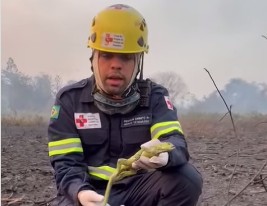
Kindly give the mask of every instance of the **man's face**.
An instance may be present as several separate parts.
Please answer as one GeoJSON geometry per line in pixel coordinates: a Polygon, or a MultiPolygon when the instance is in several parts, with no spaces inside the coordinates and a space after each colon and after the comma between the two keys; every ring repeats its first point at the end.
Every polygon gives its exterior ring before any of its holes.
{"type": "Polygon", "coordinates": [[[124,92],[130,81],[134,70],[135,64],[135,54],[129,54],[115,53],[105,52],[99,51],[98,65],[99,73],[104,89],[108,94],[112,95],[119,96],[124,92]]]}

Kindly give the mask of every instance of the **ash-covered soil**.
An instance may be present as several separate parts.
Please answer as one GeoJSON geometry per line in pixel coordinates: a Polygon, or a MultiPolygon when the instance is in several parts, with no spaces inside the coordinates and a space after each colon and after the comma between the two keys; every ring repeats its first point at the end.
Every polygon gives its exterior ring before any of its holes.
{"type": "MultiPolygon", "coordinates": [[[[186,135],[192,163],[197,167],[202,174],[204,179],[204,188],[201,205],[206,206],[222,206],[226,204],[228,199],[238,195],[231,203],[232,206],[260,206],[267,205],[267,166],[260,170],[267,159],[267,115],[241,116],[237,116],[234,120],[237,135],[235,135],[231,121],[229,117],[222,118],[220,115],[190,115],[186,116],[181,116],[181,122],[186,135]],[[234,175],[232,175],[236,162],[237,164],[234,175]],[[253,177],[260,171],[260,174],[255,178],[253,177]],[[237,152],[239,149],[239,156],[237,159],[237,152]],[[230,179],[231,183],[229,188],[230,179]]],[[[1,171],[1,201],[2,205],[21,205],[26,206],[48,205],[55,196],[56,192],[52,169],[49,162],[47,146],[47,125],[27,126],[17,126],[7,125],[2,122],[1,171]]]]}

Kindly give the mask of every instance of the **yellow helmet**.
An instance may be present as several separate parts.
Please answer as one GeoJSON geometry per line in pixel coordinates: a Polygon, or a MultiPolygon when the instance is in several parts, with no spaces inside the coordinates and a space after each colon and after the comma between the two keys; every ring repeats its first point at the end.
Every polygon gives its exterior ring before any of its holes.
{"type": "Polygon", "coordinates": [[[88,47],[98,50],[102,51],[118,53],[133,53],[148,52],[148,44],[147,39],[148,33],[147,26],[145,20],[139,12],[133,8],[129,6],[122,4],[117,4],[109,7],[103,10],[97,14],[94,18],[92,22],[89,39],[88,40],[88,47]]]}

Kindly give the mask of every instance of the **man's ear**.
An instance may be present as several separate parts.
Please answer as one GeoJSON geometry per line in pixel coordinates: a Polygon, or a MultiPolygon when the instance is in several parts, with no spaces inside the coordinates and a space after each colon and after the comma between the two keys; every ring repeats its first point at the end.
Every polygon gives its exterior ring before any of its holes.
{"type": "Polygon", "coordinates": [[[91,63],[91,70],[93,73],[93,64],[92,61],[93,63],[93,59],[95,52],[95,51],[96,50],[92,49],[91,57],[89,59],[91,63]]]}
{"type": "Polygon", "coordinates": [[[91,63],[91,70],[93,73],[92,59],[93,61],[93,52],[91,56],[89,59],[91,63]]]}

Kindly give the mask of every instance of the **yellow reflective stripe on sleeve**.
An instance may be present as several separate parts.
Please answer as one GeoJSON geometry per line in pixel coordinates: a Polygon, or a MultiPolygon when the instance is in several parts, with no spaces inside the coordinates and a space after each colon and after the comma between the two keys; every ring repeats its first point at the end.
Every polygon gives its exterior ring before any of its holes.
{"type": "Polygon", "coordinates": [[[170,121],[168,122],[161,122],[156,124],[151,127],[150,132],[151,130],[151,135],[152,139],[156,139],[160,137],[161,135],[166,134],[171,132],[176,131],[182,134],[183,134],[183,132],[180,124],[179,121],[170,121]]]}
{"type": "Polygon", "coordinates": [[[58,146],[67,144],[72,143],[81,143],[81,142],[80,138],[70,138],[62,140],[61,140],[50,142],[48,144],[49,147],[54,146],[58,146]]]}
{"type": "Polygon", "coordinates": [[[68,138],[70,139],[66,139],[57,141],[49,142],[48,145],[49,152],[49,156],[59,155],[73,153],[73,152],[77,152],[82,153],[83,151],[82,145],[81,144],[81,140],[78,138],[68,138]]]}
{"type": "Polygon", "coordinates": [[[83,152],[83,149],[81,148],[72,148],[68,149],[60,149],[62,150],[49,151],[49,156],[59,155],[72,153],[76,152],[81,153],[83,152]]]}
{"type": "Polygon", "coordinates": [[[88,166],[89,172],[90,175],[95,176],[102,179],[107,180],[109,180],[110,176],[116,171],[116,169],[108,166],[104,166],[96,167],[88,166]]]}

